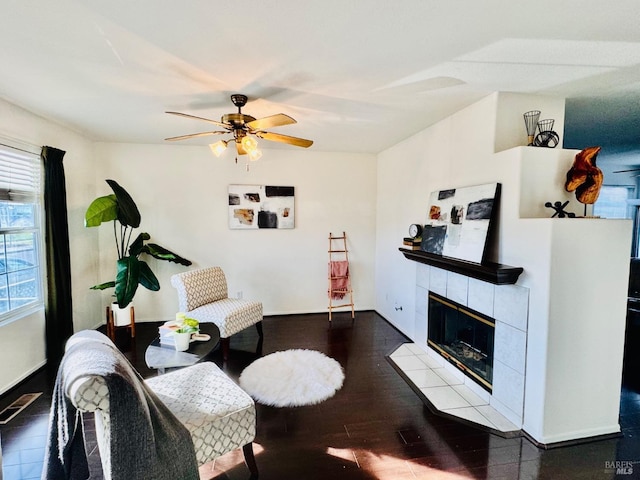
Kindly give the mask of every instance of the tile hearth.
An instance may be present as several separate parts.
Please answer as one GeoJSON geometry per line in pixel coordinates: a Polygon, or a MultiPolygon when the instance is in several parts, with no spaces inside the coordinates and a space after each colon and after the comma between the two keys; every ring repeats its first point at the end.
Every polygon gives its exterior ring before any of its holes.
{"type": "Polygon", "coordinates": [[[442,413],[471,423],[505,437],[521,436],[521,430],[474,392],[459,379],[440,364],[426,352],[413,343],[404,343],[387,357],[395,366],[412,388],[427,401],[428,406],[442,413]]]}

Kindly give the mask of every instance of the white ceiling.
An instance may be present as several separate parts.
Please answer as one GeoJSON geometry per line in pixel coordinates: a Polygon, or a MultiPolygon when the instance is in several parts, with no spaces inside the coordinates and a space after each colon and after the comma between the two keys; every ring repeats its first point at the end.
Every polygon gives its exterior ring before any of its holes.
{"type": "MultiPolygon", "coordinates": [[[[512,91],[569,97],[567,116],[576,120],[567,130],[583,134],[588,127],[607,141],[611,127],[618,143],[639,143],[640,93],[640,3],[636,0],[551,0],[526,1],[482,0],[365,0],[353,1],[249,0],[241,1],[201,0],[3,0],[0,21],[0,97],[77,130],[96,140],[143,143],[163,143],[165,137],[210,130],[208,123],[164,114],[168,109],[219,120],[222,114],[236,111],[229,99],[231,93],[245,93],[250,99],[243,111],[257,118],[281,112],[296,118],[298,124],[273,129],[281,133],[312,139],[314,150],[377,153],[494,91],[512,91]]],[[[212,137],[182,142],[186,144],[209,144],[212,137]]],[[[295,148],[262,141],[263,147],[295,148]]]]}

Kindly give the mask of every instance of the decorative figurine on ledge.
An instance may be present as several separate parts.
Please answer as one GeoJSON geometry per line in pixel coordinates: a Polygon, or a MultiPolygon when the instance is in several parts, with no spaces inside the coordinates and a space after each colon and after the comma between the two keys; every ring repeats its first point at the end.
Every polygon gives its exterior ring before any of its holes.
{"type": "Polygon", "coordinates": [[[540,114],[541,112],[537,110],[527,112],[523,114],[528,138],[528,146],[532,146],[554,148],[559,144],[559,136],[556,132],[552,130],[554,123],[554,119],[549,119],[539,120],[540,114]],[[538,133],[536,136],[536,129],[538,133]]]}
{"type": "Polygon", "coordinates": [[[569,204],[568,200],[563,203],[557,201],[552,204],[551,202],[546,202],[544,207],[551,208],[556,211],[551,218],[557,217],[562,218],[568,217],[569,218],[575,218],[575,214],[571,212],[567,212],[563,209],[569,204]]]}
{"type": "Polygon", "coordinates": [[[604,178],[603,173],[596,165],[596,156],[601,149],[598,145],[597,147],[588,147],[576,154],[572,167],[567,173],[565,187],[566,191],[571,192],[575,191],[577,200],[585,205],[585,217],[586,215],[586,205],[595,203],[598,197],[604,178]]]}
{"type": "Polygon", "coordinates": [[[528,138],[528,146],[533,146],[534,144],[535,133],[537,125],[541,112],[537,110],[533,110],[523,114],[528,138]]]}
{"type": "Polygon", "coordinates": [[[543,147],[554,148],[558,145],[559,141],[559,136],[554,130],[553,132],[554,119],[547,119],[543,120],[539,120],[537,124],[539,134],[538,132],[534,140],[534,145],[539,147],[543,147]]]}

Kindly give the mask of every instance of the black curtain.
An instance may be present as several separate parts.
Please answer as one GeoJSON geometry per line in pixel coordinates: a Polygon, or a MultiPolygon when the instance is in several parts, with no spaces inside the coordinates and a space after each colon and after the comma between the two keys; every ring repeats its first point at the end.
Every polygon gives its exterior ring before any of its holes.
{"type": "Polygon", "coordinates": [[[47,275],[47,302],[45,308],[45,323],[47,364],[50,370],[56,370],[64,353],[64,348],[66,341],[73,333],[70,256],[65,179],[63,163],[63,158],[66,152],[52,147],[44,146],[41,155],[43,161],[45,174],[44,189],[45,219],[45,244],[47,275]]]}

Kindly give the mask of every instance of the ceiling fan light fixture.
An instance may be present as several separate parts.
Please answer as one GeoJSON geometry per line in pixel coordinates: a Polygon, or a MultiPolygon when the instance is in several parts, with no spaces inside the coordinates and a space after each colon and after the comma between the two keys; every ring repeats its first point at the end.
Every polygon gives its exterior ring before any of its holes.
{"type": "Polygon", "coordinates": [[[256,150],[258,146],[258,142],[257,141],[254,137],[247,135],[243,136],[241,142],[243,149],[249,153],[256,150]]]}
{"type": "Polygon", "coordinates": [[[216,157],[220,157],[227,147],[227,141],[221,140],[209,145],[210,148],[212,152],[216,157]]]}
{"type": "Polygon", "coordinates": [[[249,159],[252,161],[256,161],[260,159],[262,156],[262,152],[260,149],[256,148],[248,152],[249,159]]]}

